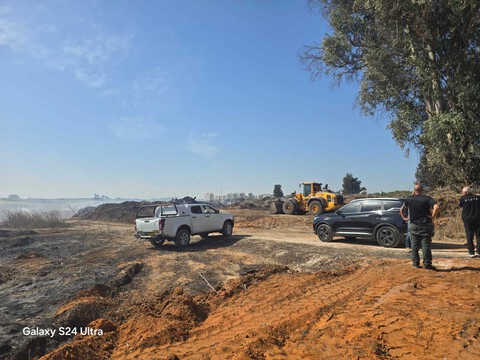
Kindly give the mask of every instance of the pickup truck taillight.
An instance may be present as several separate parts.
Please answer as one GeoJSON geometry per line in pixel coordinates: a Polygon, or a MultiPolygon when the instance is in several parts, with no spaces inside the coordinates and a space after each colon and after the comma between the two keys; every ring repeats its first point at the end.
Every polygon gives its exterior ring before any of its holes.
{"type": "Polygon", "coordinates": [[[159,229],[160,231],[164,229],[165,219],[160,219],[159,224],[159,229]]]}

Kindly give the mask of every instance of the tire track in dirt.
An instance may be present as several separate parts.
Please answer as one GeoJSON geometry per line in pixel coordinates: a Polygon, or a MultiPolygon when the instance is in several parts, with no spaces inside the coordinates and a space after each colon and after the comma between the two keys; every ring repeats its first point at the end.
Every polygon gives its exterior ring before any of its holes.
{"type": "Polygon", "coordinates": [[[270,280],[259,284],[228,300],[209,316],[205,322],[191,331],[189,339],[184,342],[130,352],[126,349],[117,349],[111,358],[135,358],[141,354],[142,358],[156,357],[171,354],[180,357],[197,358],[214,355],[224,359],[227,352],[232,358],[248,354],[253,355],[264,350],[256,350],[259,345],[263,349],[266,342],[274,350],[280,354],[284,352],[281,346],[290,335],[301,330],[300,336],[305,336],[313,325],[317,324],[322,318],[326,323],[337,310],[354,297],[362,296],[368,288],[385,276],[382,272],[376,271],[375,267],[368,266],[338,277],[324,274],[304,274],[297,276],[289,274],[277,275],[270,280]]]}
{"type": "Polygon", "coordinates": [[[396,265],[383,277],[371,282],[364,293],[352,298],[344,307],[338,308],[339,313],[327,324],[322,320],[313,326],[311,332],[305,339],[305,346],[300,342],[293,340],[283,348],[290,354],[294,353],[301,354],[302,358],[314,358],[322,353],[322,358],[329,358],[325,353],[336,354],[334,358],[380,359],[389,358],[414,359],[480,359],[480,349],[477,307],[471,284],[455,286],[460,299],[459,303],[442,302],[442,297],[447,289],[440,279],[454,276],[461,279],[461,272],[446,275],[441,273],[406,268],[402,265],[396,265]],[[332,337],[337,339],[337,344],[332,344],[332,337]]]}
{"type": "MultiPolygon", "coordinates": [[[[472,288],[460,286],[462,303],[454,303],[445,301],[444,306],[438,306],[438,302],[432,303],[432,299],[441,299],[445,291],[445,286],[431,285],[432,279],[446,278],[442,273],[416,273],[415,276],[407,277],[404,283],[392,288],[385,294],[377,298],[376,302],[369,308],[363,305],[361,312],[367,317],[375,319],[376,324],[387,344],[396,344],[389,347],[388,352],[390,356],[401,358],[412,357],[427,359],[437,359],[438,355],[433,356],[431,352],[440,350],[442,358],[451,359],[480,359],[480,352],[478,316],[472,312],[472,307],[477,301],[471,292],[472,288]],[[458,311],[467,319],[461,327],[458,321],[458,311]],[[411,298],[416,298],[418,305],[412,308],[411,303],[411,298]],[[449,307],[457,313],[453,316],[448,312],[449,307]],[[405,322],[406,318],[413,320],[413,325],[405,322]],[[450,339],[448,347],[445,347],[445,339],[450,339]]],[[[372,296],[379,293],[379,288],[373,286],[369,294],[372,296]]],[[[377,284],[381,287],[386,284],[377,284]]]]}

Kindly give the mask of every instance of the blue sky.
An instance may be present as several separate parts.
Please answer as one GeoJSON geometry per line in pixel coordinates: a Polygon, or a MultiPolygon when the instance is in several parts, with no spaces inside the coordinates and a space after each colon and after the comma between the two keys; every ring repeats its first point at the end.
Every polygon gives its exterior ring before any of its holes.
{"type": "Polygon", "coordinates": [[[418,159],[416,154],[406,159],[386,128],[387,118],[362,117],[355,103],[358,84],[333,87],[330,79],[312,80],[296,57],[304,45],[319,42],[328,29],[327,23],[317,12],[310,12],[306,1],[194,1],[22,1],[0,1],[0,170],[0,198],[14,193],[24,197],[92,197],[94,192],[114,197],[146,198],[189,195],[201,197],[209,191],[215,194],[237,192],[271,193],[275,184],[280,184],[286,193],[296,190],[299,182],[314,180],[329,184],[334,190],[339,190],[346,172],[351,172],[371,192],[411,188],[418,159]]]}

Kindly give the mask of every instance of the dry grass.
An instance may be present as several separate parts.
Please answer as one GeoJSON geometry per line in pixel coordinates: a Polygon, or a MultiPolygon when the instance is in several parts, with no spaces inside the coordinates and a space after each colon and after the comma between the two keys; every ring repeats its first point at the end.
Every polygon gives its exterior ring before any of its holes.
{"type": "Polygon", "coordinates": [[[29,212],[22,210],[4,210],[4,215],[5,219],[3,222],[3,227],[17,229],[26,229],[49,228],[65,228],[71,226],[62,217],[58,211],[36,212],[29,212]]]}
{"type": "Polygon", "coordinates": [[[456,216],[448,217],[441,217],[437,220],[435,230],[436,233],[435,238],[447,240],[465,241],[465,232],[462,219],[460,215],[456,216]]]}

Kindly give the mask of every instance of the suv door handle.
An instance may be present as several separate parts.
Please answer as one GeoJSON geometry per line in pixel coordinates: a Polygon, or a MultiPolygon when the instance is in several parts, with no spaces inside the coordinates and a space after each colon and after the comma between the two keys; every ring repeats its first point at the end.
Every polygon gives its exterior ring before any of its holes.
{"type": "Polygon", "coordinates": [[[207,218],[211,216],[207,215],[206,218],[207,216],[207,218]]]}
{"type": "Polygon", "coordinates": [[[192,218],[196,218],[196,216],[192,216],[192,218]]]}

